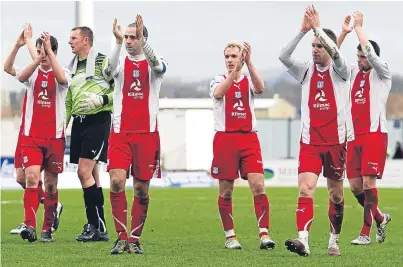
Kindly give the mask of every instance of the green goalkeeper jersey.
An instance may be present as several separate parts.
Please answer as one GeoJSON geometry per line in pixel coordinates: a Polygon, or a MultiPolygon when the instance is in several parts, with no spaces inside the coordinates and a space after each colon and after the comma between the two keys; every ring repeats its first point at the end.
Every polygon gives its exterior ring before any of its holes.
{"type": "Polygon", "coordinates": [[[109,64],[108,58],[104,55],[98,53],[95,62],[95,73],[93,77],[86,79],[86,67],[87,59],[79,59],[77,64],[76,73],[72,73],[72,80],[67,93],[66,102],[66,116],[68,122],[71,116],[72,115],[88,115],[95,114],[102,111],[112,111],[113,104],[112,95],[114,86],[113,83],[113,78],[108,77],[106,74],[109,64]],[[86,92],[101,95],[108,95],[108,104],[102,106],[88,112],[79,112],[79,104],[80,100],[86,98],[85,94],[86,92]]]}

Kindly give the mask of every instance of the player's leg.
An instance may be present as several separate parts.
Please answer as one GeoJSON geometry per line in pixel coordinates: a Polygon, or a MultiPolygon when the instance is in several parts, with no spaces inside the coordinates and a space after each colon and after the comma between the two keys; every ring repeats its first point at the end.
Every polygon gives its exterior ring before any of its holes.
{"type": "Polygon", "coordinates": [[[328,216],[330,223],[330,234],[328,246],[328,255],[333,256],[340,256],[341,254],[339,246],[339,235],[341,231],[344,213],[344,208],[343,185],[343,180],[335,180],[328,178],[327,183],[329,195],[329,199],[328,216]]]}
{"type": "Polygon", "coordinates": [[[238,241],[234,229],[234,225],[232,207],[232,194],[234,182],[239,176],[239,160],[238,149],[235,134],[230,134],[219,132],[217,132],[214,137],[213,144],[213,157],[211,171],[212,178],[219,180],[219,194],[217,203],[219,212],[225,235],[225,247],[232,249],[241,249],[241,246],[238,241]]]}
{"type": "Polygon", "coordinates": [[[149,186],[151,178],[161,178],[160,161],[160,139],[158,131],[153,133],[145,134],[137,134],[132,136],[133,140],[130,142],[135,144],[135,149],[133,149],[133,155],[132,168],[133,180],[134,196],[131,214],[131,229],[129,239],[129,252],[142,255],[143,251],[140,245],[140,238],[146,221],[149,203],[150,199],[149,194],[149,186]]]}
{"type": "Polygon", "coordinates": [[[391,220],[390,215],[381,213],[378,207],[378,193],[376,185],[376,180],[382,178],[384,168],[386,159],[387,139],[387,135],[382,133],[371,133],[365,137],[366,139],[363,147],[362,164],[362,169],[361,173],[363,176],[363,189],[365,197],[364,204],[364,221],[360,235],[356,239],[352,241],[352,244],[363,245],[370,244],[370,230],[372,226],[372,219],[374,218],[377,224],[377,231],[376,240],[380,243],[384,241],[386,237],[386,226],[391,220]]]}
{"type": "Polygon", "coordinates": [[[58,204],[58,193],[57,184],[58,174],[45,170],[44,175],[44,180],[46,196],[44,202],[44,216],[41,236],[40,242],[53,242],[54,238],[52,233],[52,229],[58,204]]]}
{"type": "MultiPolygon", "coordinates": [[[[79,134],[81,135],[81,149],[78,164],[78,175],[83,189],[88,223],[84,225],[84,228],[81,234],[76,237],[77,241],[105,241],[109,240],[108,235],[100,235],[101,221],[99,209],[103,209],[100,201],[101,197],[94,178],[92,174],[95,167],[98,161],[107,162],[107,140],[105,140],[106,133],[109,133],[110,129],[110,112],[101,112],[93,115],[87,115],[83,121],[80,120],[79,134]]],[[[76,119],[72,122],[76,124],[76,119]]]]}
{"type": "Polygon", "coordinates": [[[298,176],[299,195],[298,199],[298,203],[296,211],[296,220],[298,235],[298,239],[290,239],[286,240],[285,244],[288,250],[302,256],[309,256],[310,252],[309,245],[309,231],[314,217],[313,198],[316,188],[318,177],[322,170],[322,162],[319,148],[317,147],[301,143],[300,146],[298,176]]]}
{"type": "MultiPolygon", "coordinates": [[[[21,163],[21,167],[17,167],[17,165],[15,165],[16,167],[16,180],[18,184],[20,184],[23,189],[25,189],[26,186],[25,181],[25,174],[22,167],[22,161],[21,163]]],[[[24,223],[20,223],[18,226],[10,231],[10,234],[20,234],[22,230],[23,230],[27,227],[26,226],[24,223]]],[[[15,157],[15,161],[16,163],[16,159],[15,157]]]]}
{"type": "Polygon", "coordinates": [[[109,163],[107,168],[110,176],[110,200],[112,211],[112,213],[115,229],[117,233],[117,238],[111,250],[111,255],[120,254],[128,250],[127,210],[127,200],[125,190],[127,172],[132,161],[132,150],[130,145],[127,141],[125,135],[112,133],[109,138],[108,155],[108,159],[109,163]]]}
{"type": "Polygon", "coordinates": [[[23,137],[22,146],[23,165],[25,173],[26,181],[26,186],[24,190],[24,206],[25,220],[24,222],[27,228],[21,231],[20,235],[22,239],[27,240],[30,242],[33,242],[37,240],[36,229],[36,216],[39,205],[38,190],[39,181],[41,180],[41,169],[43,158],[42,150],[41,149],[34,140],[33,138],[29,137],[23,137]]]}
{"type": "MultiPolygon", "coordinates": [[[[14,159],[14,164],[16,171],[16,182],[21,185],[21,186],[24,190],[26,186],[25,179],[25,174],[22,167],[22,150],[21,141],[22,137],[23,136],[19,135],[15,152],[14,159]]],[[[24,223],[20,223],[18,226],[10,231],[10,234],[20,234],[22,230],[23,230],[27,227],[24,223]]]]}
{"type": "Polygon", "coordinates": [[[227,180],[219,179],[219,188],[218,207],[221,220],[226,239],[225,247],[231,249],[241,249],[241,246],[237,239],[234,229],[233,209],[232,202],[232,194],[234,186],[234,180],[227,180]]]}
{"type": "Polygon", "coordinates": [[[97,163],[93,170],[92,175],[94,178],[97,187],[98,197],[99,202],[98,202],[96,206],[97,208],[100,220],[100,239],[104,240],[104,239],[108,240],[108,233],[106,227],[106,223],[104,213],[104,196],[102,188],[100,181],[99,171],[99,167],[97,163]]]}
{"type": "Polygon", "coordinates": [[[333,256],[340,256],[341,254],[339,246],[339,235],[341,231],[344,213],[344,206],[343,183],[346,159],[346,144],[340,144],[327,147],[327,151],[324,155],[324,167],[323,174],[327,179],[327,183],[329,195],[329,200],[328,215],[330,223],[330,230],[328,246],[328,255],[333,256]]]}
{"type": "Polygon", "coordinates": [[[269,237],[270,221],[270,215],[269,200],[265,192],[264,179],[264,172],[259,139],[256,133],[251,133],[249,134],[245,134],[241,137],[245,140],[239,140],[241,146],[243,146],[240,150],[240,170],[242,178],[247,178],[254,200],[254,208],[256,217],[258,224],[260,244],[260,249],[273,249],[275,246],[275,242],[269,237]]]}
{"type": "Polygon", "coordinates": [[[45,171],[44,174],[45,193],[44,206],[44,217],[41,238],[41,242],[52,242],[54,241],[52,232],[57,230],[58,227],[63,206],[59,201],[57,185],[58,183],[58,174],[63,172],[65,141],[64,139],[57,139],[55,140],[51,140],[43,141],[43,150],[46,151],[44,158],[43,166],[45,171]]]}

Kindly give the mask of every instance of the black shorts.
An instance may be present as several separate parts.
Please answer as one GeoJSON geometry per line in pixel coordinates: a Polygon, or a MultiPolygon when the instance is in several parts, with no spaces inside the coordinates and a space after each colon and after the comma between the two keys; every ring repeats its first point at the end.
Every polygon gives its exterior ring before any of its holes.
{"type": "Polygon", "coordinates": [[[70,163],[78,164],[80,158],[84,158],[107,163],[108,140],[111,128],[111,113],[107,111],[103,111],[96,114],[90,115],[73,115],[73,122],[71,134],[70,153],[70,163]]]}

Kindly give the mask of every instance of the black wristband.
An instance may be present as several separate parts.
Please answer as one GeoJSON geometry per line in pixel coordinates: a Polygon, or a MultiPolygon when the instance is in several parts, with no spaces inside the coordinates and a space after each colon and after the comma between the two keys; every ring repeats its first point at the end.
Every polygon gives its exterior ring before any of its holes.
{"type": "Polygon", "coordinates": [[[107,105],[109,102],[109,100],[108,95],[102,95],[103,101],[103,105],[107,105]]]}

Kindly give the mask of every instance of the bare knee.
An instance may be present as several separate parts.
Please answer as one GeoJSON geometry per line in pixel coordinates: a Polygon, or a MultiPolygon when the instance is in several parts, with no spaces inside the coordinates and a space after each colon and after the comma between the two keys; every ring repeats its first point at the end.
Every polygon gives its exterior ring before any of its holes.
{"type": "Polygon", "coordinates": [[[147,201],[148,191],[148,182],[144,181],[136,180],[134,184],[134,190],[135,194],[139,199],[140,197],[140,202],[143,201],[147,201]]]}
{"type": "Polygon", "coordinates": [[[58,176],[57,174],[45,172],[44,181],[45,187],[45,191],[51,194],[52,194],[56,193],[57,189],[57,180],[58,176]]]}
{"type": "Polygon", "coordinates": [[[39,183],[40,178],[40,174],[38,174],[35,172],[28,172],[26,175],[26,185],[29,187],[37,187],[39,183]]]}
{"type": "Polygon", "coordinates": [[[301,183],[299,187],[299,196],[302,197],[313,197],[316,186],[312,184],[306,183],[301,183]]]}
{"type": "Polygon", "coordinates": [[[122,192],[124,191],[126,179],[126,174],[125,170],[119,169],[113,169],[109,170],[110,179],[110,183],[111,191],[115,193],[122,192]]]}

